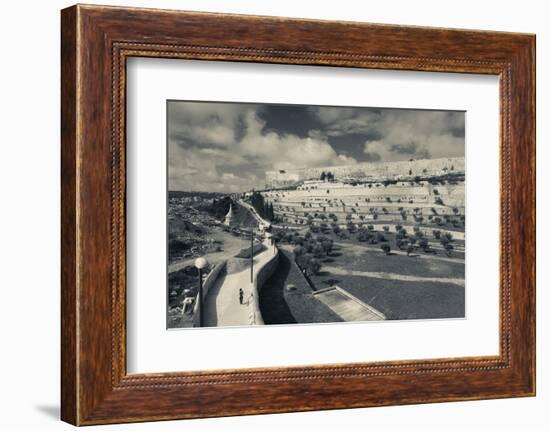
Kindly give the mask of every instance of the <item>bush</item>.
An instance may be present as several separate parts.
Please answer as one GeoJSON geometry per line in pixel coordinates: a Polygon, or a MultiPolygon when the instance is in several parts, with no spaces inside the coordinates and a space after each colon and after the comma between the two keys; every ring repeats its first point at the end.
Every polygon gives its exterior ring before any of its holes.
{"type": "Polygon", "coordinates": [[[429,248],[429,244],[427,240],[425,238],[421,238],[423,239],[419,240],[419,245],[422,249],[427,250],[429,248]]]}
{"type": "Polygon", "coordinates": [[[369,231],[365,230],[361,230],[358,235],[358,240],[362,242],[369,241],[373,236],[369,231]]]}
{"type": "Polygon", "coordinates": [[[274,242],[277,243],[281,241],[283,237],[283,233],[281,231],[277,231],[273,234],[273,238],[272,236],[274,242]]]}
{"type": "Polygon", "coordinates": [[[325,252],[327,256],[329,255],[333,247],[333,241],[329,239],[325,239],[327,240],[323,240],[321,244],[324,252],[325,252]]]}
{"type": "Polygon", "coordinates": [[[312,251],[314,256],[317,258],[321,257],[324,253],[324,250],[322,245],[318,243],[315,243],[315,244],[312,251]]]}
{"type": "Polygon", "coordinates": [[[378,242],[386,242],[387,240],[383,234],[379,232],[376,234],[376,238],[378,242]]]}
{"type": "Polygon", "coordinates": [[[303,253],[296,257],[296,262],[298,265],[307,276],[309,269],[309,267],[312,259],[312,255],[303,253]]]}
{"type": "Polygon", "coordinates": [[[383,226],[383,230],[387,233],[389,232],[389,226],[383,226]]]}
{"type": "Polygon", "coordinates": [[[391,248],[389,245],[390,244],[384,243],[386,244],[382,244],[381,247],[380,247],[385,254],[388,255],[390,254],[391,248]]]}
{"type": "Polygon", "coordinates": [[[315,258],[314,258],[309,261],[309,263],[308,268],[311,274],[315,274],[315,275],[319,273],[321,268],[321,264],[319,260],[315,258]]]}
{"type": "Polygon", "coordinates": [[[170,239],[169,242],[169,249],[171,253],[174,253],[183,252],[191,248],[192,244],[190,241],[184,241],[177,239],[170,239]]]}
{"type": "Polygon", "coordinates": [[[263,244],[256,244],[252,247],[249,247],[241,250],[235,257],[242,258],[249,258],[252,256],[250,255],[255,255],[267,249],[266,248],[263,244]]]}

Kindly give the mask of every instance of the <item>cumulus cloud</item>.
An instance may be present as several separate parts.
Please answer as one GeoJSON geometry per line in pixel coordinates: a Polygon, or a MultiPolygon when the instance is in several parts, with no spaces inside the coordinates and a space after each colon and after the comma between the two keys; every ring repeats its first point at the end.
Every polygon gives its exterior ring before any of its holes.
{"type": "Polygon", "coordinates": [[[290,133],[284,133],[267,129],[265,120],[259,115],[263,108],[259,105],[180,102],[170,102],[168,110],[169,190],[206,190],[231,192],[263,187],[265,170],[273,170],[348,164],[357,163],[352,157],[338,154],[328,142],[326,135],[320,134],[313,134],[303,137],[290,133]],[[240,172],[229,172],[238,168],[240,172]]]}
{"type": "Polygon", "coordinates": [[[309,110],[325,127],[325,133],[329,136],[339,136],[353,134],[363,134],[370,133],[376,130],[376,125],[379,121],[382,113],[379,109],[361,108],[333,107],[310,107],[309,110]]]}
{"type": "Polygon", "coordinates": [[[280,106],[230,103],[168,102],[169,190],[197,190],[235,192],[264,187],[265,171],[354,164],[365,161],[393,161],[413,159],[464,156],[464,124],[465,116],[463,112],[365,108],[280,106]]]}
{"type": "Polygon", "coordinates": [[[323,125],[328,136],[362,135],[365,139],[363,149],[365,160],[370,161],[400,161],[398,160],[464,156],[464,148],[465,116],[463,112],[453,111],[434,111],[403,109],[340,108],[332,107],[314,107],[309,110],[323,125]]]}
{"type": "Polygon", "coordinates": [[[389,161],[406,160],[412,158],[419,159],[428,158],[457,157],[464,156],[464,112],[392,110],[382,115],[378,127],[381,137],[373,140],[366,140],[364,144],[364,153],[371,155],[377,154],[381,160],[389,161]]]}

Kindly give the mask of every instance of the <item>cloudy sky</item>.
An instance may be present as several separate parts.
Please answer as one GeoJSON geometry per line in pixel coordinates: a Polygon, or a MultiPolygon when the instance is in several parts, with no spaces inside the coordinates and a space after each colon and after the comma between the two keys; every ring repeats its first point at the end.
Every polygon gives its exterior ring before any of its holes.
{"type": "Polygon", "coordinates": [[[168,162],[169,190],[234,192],[264,188],[266,170],[272,170],[352,164],[368,161],[396,161],[414,159],[464,156],[464,143],[465,117],[463,112],[367,108],[317,107],[310,106],[168,101],[168,162]]]}

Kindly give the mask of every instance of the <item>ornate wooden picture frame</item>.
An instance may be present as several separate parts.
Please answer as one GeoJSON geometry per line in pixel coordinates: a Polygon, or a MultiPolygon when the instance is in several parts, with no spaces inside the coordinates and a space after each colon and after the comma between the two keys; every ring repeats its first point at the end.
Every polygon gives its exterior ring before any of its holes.
{"type": "Polygon", "coordinates": [[[79,425],[346,408],[524,396],[535,395],[535,39],[534,35],[340,22],[78,5],[62,11],[61,43],[62,199],[62,383],[61,416],[64,421],[79,425]],[[495,356],[252,369],[146,374],[126,374],[126,234],[125,230],[126,166],[126,60],[133,56],[301,65],[326,65],[355,68],[470,73],[498,75],[500,84],[500,149],[501,153],[500,236],[500,354],[495,356]]]}

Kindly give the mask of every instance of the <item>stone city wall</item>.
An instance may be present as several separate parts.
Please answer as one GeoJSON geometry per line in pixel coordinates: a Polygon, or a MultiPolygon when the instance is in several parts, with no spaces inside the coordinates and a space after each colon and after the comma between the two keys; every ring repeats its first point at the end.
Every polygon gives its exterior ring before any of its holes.
{"type": "Polygon", "coordinates": [[[266,188],[272,188],[283,187],[291,185],[301,181],[320,178],[322,172],[332,172],[339,181],[348,178],[372,180],[377,180],[392,179],[396,177],[404,177],[428,175],[443,175],[449,172],[463,173],[465,170],[465,162],[464,157],[456,157],[454,158],[426,159],[410,161],[390,162],[369,162],[352,165],[296,169],[273,171],[266,171],[266,188]]]}

